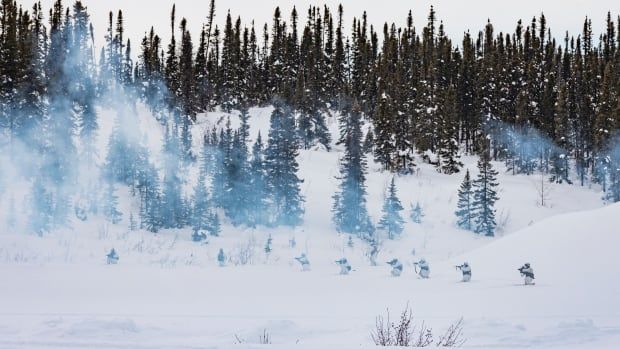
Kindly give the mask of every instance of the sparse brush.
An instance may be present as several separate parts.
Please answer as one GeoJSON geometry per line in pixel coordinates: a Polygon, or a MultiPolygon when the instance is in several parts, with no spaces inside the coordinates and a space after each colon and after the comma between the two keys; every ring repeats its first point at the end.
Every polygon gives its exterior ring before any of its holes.
{"type": "Polygon", "coordinates": [[[413,324],[413,313],[408,304],[396,322],[390,321],[390,316],[389,309],[386,310],[386,317],[380,315],[376,317],[375,324],[375,328],[371,333],[371,337],[375,345],[380,346],[415,347],[427,347],[433,344],[438,347],[461,347],[466,341],[463,337],[463,318],[460,319],[449,327],[443,335],[435,342],[433,332],[431,328],[427,328],[423,321],[418,330],[413,324]]]}

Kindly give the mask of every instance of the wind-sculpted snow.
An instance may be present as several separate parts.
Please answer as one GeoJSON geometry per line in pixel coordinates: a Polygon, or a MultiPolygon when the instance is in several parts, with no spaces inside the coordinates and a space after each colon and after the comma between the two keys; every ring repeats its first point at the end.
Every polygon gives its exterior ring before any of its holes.
{"type": "MultiPolygon", "coordinates": [[[[126,251],[119,265],[111,266],[76,263],[69,265],[1,265],[0,270],[6,282],[0,291],[0,347],[117,347],[128,348],[203,347],[228,348],[257,346],[264,330],[270,335],[274,348],[314,348],[335,346],[342,348],[372,348],[369,334],[376,317],[388,308],[395,314],[409,303],[417,320],[440,331],[462,315],[464,321],[465,347],[525,347],[612,348],[620,338],[619,298],[620,273],[613,262],[620,237],[610,224],[620,213],[620,206],[616,204],[605,208],[556,216],[461,255],[444,260],[438,257],[428,259],[433,272],[430,279],[417,279],[411,263],[417,258],[408,255],[404,241],[385,247],[380,256],[381,262],[391,256],[399,256],[406,266],[400,278],[391,277],[388,265],[368,266],[361,242],[352,248],[335,246],[337,240],[325,235],[298,237],[299,244],[310,244],[312,271],[302,272],[292,258],[298,252],[288,246],[287,233],[274,234],[272,255],[266,258],[262,251],[263,240],[257,235],[255,265],[218,267],[214,259],[204,265],[178,265],[164,268],[139,264],[126,251]],[[516,268],[525,262],[531,263],[536,273],[536,286],[524,286],[516,268]],[[454,266],[466,260],[472,267],[472,282],[463,284],[454,266]],[[350,275],[343,276],[334,262],[344,252],[352,266],[350,275]]],[[[209,246],[203,246],[196,254],[207,253],[209,246]]]]}

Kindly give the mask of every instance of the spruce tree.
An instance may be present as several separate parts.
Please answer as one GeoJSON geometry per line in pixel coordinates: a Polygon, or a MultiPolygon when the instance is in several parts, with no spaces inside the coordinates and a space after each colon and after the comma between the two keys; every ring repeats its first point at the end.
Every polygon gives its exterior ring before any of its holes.
{"type": "Polygon", "coordinates": [[[250,184],[249,186],[250,190],[247,196],[248,216],[249,223],[252,227],[258,224],[267,224],[267,218],[268,201],[267,192],[267,183],[264,153],[264,147],[260,131],[252,149],[252,158],[250,163],[249,174],[250,184]]]}
{"type": "Polygon", "coordinates": [[[228,118],[225,129],[221,129],[218,139],[217,149],[214,156],[214,165],[212,183],[212,198],[216,207],[227,209],[230,203],[230,196],[226,193],[229,193],[231,187],[229,174],[232,151],[233,131],[230,122],[228,118]]]}
{"type": "Polygon", "coordinates": [[[163,171],[163,183],[160,207],[160,212],[163,225],[164,228],[182,228],[182,223],[183,211],[185,209],[181,193],[181,179],[178,174],[180,166],[179,157],[180,154],[178,140],[175,129],[167,130],[164,139],[163,158],[164,156],[163,171]]]}
{"type": "Polygon", "coordinates": [[[383,78],[379,87],[380,95],[378,98],[378,104],[373,118],[374,124],[374,140],[375,144],[374,151],[375,160],[381,164],[385,170],[394,170],[394,166],[396,151],[393,134],[394,130],[393,120],[395,116],[393,110],[395,103],[391,95],[388,94],[388,90],[386,78],[383,78]]]}
{"type": "Polygon", "coordinates": [[[363,144],[363,149],[364,153],[370,153],[372,154],[374,146],[374,135],[372,129],[369,129],[366,134],[363,144]]]}
{"type": "Polygon", "coordinates": [[[208,233],[212,235],[217,235],[213,234],[217,228],[213,226],[211,221],[213,212],[210,205],[206,184],[206,180],[204,175],[200,175],[194,191],[193,200],[193,209],[191,213],[191,223],[194,234],[208,233]]]}
{"type": "Polygon", "coordinates": [[[159,180],[156,168],[151,164],[147,164],[144,170],[142,181],[140,214],[141,222],[141,228],[143,228],[150,232],[157,233],[164,223],[160,214],[160,201],[161,197],[159,180]]]}
{"type": "Polygon", "coordinates": [[[136,231],[138,228],[138,224],[134,215],[133,212],[130,212],[129,221],[129,230],[132,231],[136,231]]]}
{"type": "Polygon", "coordinates": [[[568,88],[566,83],[562,81],[559,85],[557,100],[555,104],[555,116],[554,120],[555,128],[554,140],[556,147],[552,150],[551,163],[551,181],[558,183],[572,183],[569,177],[569,155],[568,151],[569,141],[569,127],[568,92],[568,88]]]}
{"type": "Polygon", "coordinates": [[[18,22],[19,20],[17,2],[9,0],[3,0],[0,9],[1,28],[0,37],[0,97],[2,100],[2,105],[0,105],[0,120],[1,126],[7,130],[8,140],[11,142],[16,139],[27,120],[25,120],[16,112],[20,101],[17,93],[17,85],[20,80],[20,65],[17,63],[21,62],[19,55],[18,22]]]}
{"type": "Polygon", "coordinates": [[[497,223],[495,217],[495,204],[498,199],[497,192],[497,178],[498,172],[493,169],[490,160],[490,154],[486,150],[481,156],[478,164],[479,174],[472,184],[473,192],[473,201],[472,206],[474,214],[474,231],[479,234],[483,234],[487,236],[494,236],[497,223]]]}
{"type": "MultiPolygon", "coordinates": [[[[20,49],[18,53],[22,58],[23,62],[17,89],[21,101],[17,105],[18,109],[10,115],[4,115],[5,122],[0,122],[0,126],[9,128],[11,133],[23,142],[32,146],[38,151],[41,147],[43,141],[38,133],[42,125],[46,109],[46,94],[44,68],[47,42],[47,38],[43,22],[43,11],[40,4],[34,4],[31,18],[23,18],[20,30],[20,49]]],[[[0,75],[5,83],[10,82],[6,79],[7,73],[16,65],[11,62],[9,56],[12,52],[0,53],[0,75]]],[[[5,102],[2,106],[6,108],[13,106],[5,102]]],[[[5,101],[10,101],[9,97],[5,95],[5,101]]],[[[13,142],[15,138],[11,137],[9,142],[13,142]]],[[[4,45],[5,50],[11,48],[4,45]]],[[[0,108],[0,115],[2,115],[2,108],[0,108]]]]}
{"type": "Polygon", "coordinates": [[[49,107],[48,114],[44,120],[42,136],[43,140],[42,156],[48,160],[43,163],[42,173],[53,197],[53,227],[64,226],[68,221],[68,216],[70,209],[70,199],[77,174],[77,149],[73,141],[76,130],[76,124],[71,107],[69,91],[74,82],[64,67],[68,60],[71,16],[64,11],[61,1],[57,1],[51,12],[48,50],[45,63],[47,82],[47,91],[49,107]]]}
{"type": "Polygon", "coordinates": [[[463,181],[458,192],[458,199],[456,215],[458,219],[457,224],[460,228],[468,230],[472,230],[474,226],[474,209],[473,211],[474,194],[471,180],[469,170],[467,170],[463,181]]]}
{"type": "Polygon", "coordinates": [[[439,110],[441,122],[441,136],[439,154],[441,165],[441,172],[448,174],[458,173],[463,165],[459,159],[458,124],[458,116],[456,98],[456,94],[451,85],[445,92],[443,100],[439,110]]]}
{"type": "Polygon", "coordinates": [[[51,193],[46,189],[46,185],[38,176],[32,185],[31,194],[31,207],[29,220],[30,230],[40,236],[50,231],[52,227],[53,203],[51,193]]]}
{"type": "Polygon", "coordinates": [[[411,204],[411,212],[410,216],[413,222],[419,224],[423,223],[422,222],[422,218],[424,217],[424,214],[419,202],[416,202],[416,205],[411,204]]]}
{"type": "Polygon", "coordinates": [[[103,200],[103,212],[106,220],[113,224],[118,224],[122,219],[122,213],[118,209],[118,197],[115,192],[116,190],[114,184],[111,182],[109,182],[106,189],[105,196],[103,200]]]}
{"type": "Polygon", "coordinates": [[[300,193],[300,185],[303,181],[297,176],[299,166],[296,159],[299,145],[295,132],[294,118],[290,109],[279,99],[275,99],[273,103],[274,107],[271,117],[268,143],[265,152],[265,164],[268,183],[267,184],[268,191],[272,204],[272,213],[271,222],[275,225],[297,226],[302,221],[304,197],[300,193]]]}
{"type": "Polygon", "coordinates": [[[179,74],[179,61],[177,55],[177,51],[175,35],[176,6],[173,5],[171,13],[171,40],[168,46],[166,54],[164,76],[167,89],[167,93],[165,94],[168,107],[175,112],[176,112],[175,108],[180,87],[179,74]]]}
{"type": "Polygon", "coordinates": [[[377,226],[380,230],[387,232],[389,239],[394,239],[402,234],[404,221],[400,213],[403,209],[400,201],[397,196],[397,192],[394,178],[393,177],[384,202],[382,211],[383,215],[377,226]]]}
{"type": "Polygon", "coordinates": [[[343,140],[345,148],[344,156],[340,159],[340,181],[339,190],[333,197],[334,201],[333,210],[333,219],[338,231],[357,235],[361,237],[370,239],[374,230],[367,211],[366,204],[366,191],[365,180],[367,168],[365,155],[362,149],[361,108],[356,102],[347,116],[346,128],[343,135],[343,140]]]}
{"type": "Polygon", "coordinates": [[[241,116],[242,122],[240,129],[236,131],[233,137],[231,152],[231,156],[227,166],[227,174],[230,188],[227,194],[229,198],[226,208],[227,215],[234,224],[243,224],[248,223],[248,204],[247,199],[250,188],[250,181],[248,157],[247,145],[248,131],[249,128],[247,123],[248,117],[247,112],[244,111],[241,116]]]}
{"type": "Polygon", "coordinates": [[[80,1],[76,1],[73,7],[73,22],[71,26],[69,49],[66,65],[64,69],[71,72],[70,76],[72,81],[69,91],[70,97],[75,105],[73,109],[78,119],[79,134],[82,145],[82,156],[89,170],[93,169],[96,155],[95,143],[96,133],[98,129],[97,116],[95,109],[96,89],[94,78],[95,65],[94,64],[92,36],[90,21],[89,16],[85,8],[80,1]]]}

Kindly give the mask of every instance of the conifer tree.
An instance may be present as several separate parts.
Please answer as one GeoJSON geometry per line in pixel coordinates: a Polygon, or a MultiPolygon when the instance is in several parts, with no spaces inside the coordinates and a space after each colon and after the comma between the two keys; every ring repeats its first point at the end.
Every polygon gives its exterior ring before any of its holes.
{"type": "Polygon", "coordinates": [[[138,228],[138,224],[134,215],[133,212],[130,212],[129,221],[129,230],[132,231],[136,231],[138,228]]]}
{"type": "Polygon", "coordinates": [[[141,199],[141,208],[140,213],[141,223],[141,227],[156,234],[163,225],[162,217],[160,214],[160,200],[161,196],[160,189],[159,180],[156,168],[151,164],[147,164],[142,180],[141,199]]]}
{"type": "Polygon", "coordinates": [[[463,181],[458,192],[458,199],[456,215],[458,219],[457,224],[460,228],[468,230],[472,230],[474,226],[474,208],[473,204],[474,200],[474,195],[472,183],[470,176],[469,170],[467,170],[463,181]]]}
{"type": "Polygon", "coordinates": [[[16,2],[9,0],[3,0],[0,9],[1,28],[0,37],[0,97],[2,101],[0,108],[0,112],[2,127],[8,131],[8,138],[11,143],[16,139],[22,127],[26,120],[22,119],[20,115],[16,113],[19,103],[19,97],[16,92],[17,90],[17,84],[20,80],[20,70],[19,68],[20,56],[18,33],[18,10],[16,2]]]}
{"type": "Polygon", "coordinates": [[[568,89],[567,84],[562,81],[559,84],[559,88],[557,100],[555,107],[555,119],[554,117],[555,130],[554,141],[557,146],[553,150],[551,162],[551,181],[557,183],[561,183],[565,182],[570,184],[572,183],[569,178],[569,156],[568,152],[569,140],[569,121],[568,98],[568,89]]]}
{"type": "Polygon", "coordinates": [[[171,40],[168,46],[166,54],[164,75],[167,89],[166,100],[170,109],[174,111],[177,100],[176,98],[179,92],[180,87],[179,74],[179,61],[177,55],[177,51],[175,35],[176,6],[173,5],[171,13],[171,40]]]}
{"type": "Polygon", "coordinates": [[[29,218],[30,230],[40,236],[50,231],[53,221],[52,217],[53,213],[53,201],[51,193],[46,189],[46,185],[43,182],[40,177],[37,177],[34,182],[31,191],[31,214],[29,218]]]}
{"type": "MultiPolygon", "coordinates": [[[[18,53],[22,58],[19,80],[5,79],[16,65],[11,60],[10,56],[14,52],[4,51],[9,49],[10,45],[3,44],[0,53],[0,76],[5,84],[11,81],[17,81],[17,90],[21,102],[16,105],[17,109],[8,116],[0,107],[0,115],[3,115],[3,121],[0,121],[0,126],[9,129],[11,145],[17,138],[26,144],[32,145],[35,149],[40,150],[42,140],[37,133],[42,125],[46,108],[45,98],[46,94],[45,85],[44,65],[46,52],[47,38],[43,22],[43,13],[40,4],[34,4],[31,18],[27,16],[27,11],[23,16],[19,30],[20,34],[20,49],[18,53]]],[[[3,107],[8,108],[15,106],[7,102],[11,100],[9,95],[3,94],[3,107]]],[[[5,41],[11,36],[3,36],[5,41]]],[[[7,30],[11,29],[5,21],[7,30]]],[[[5,8],[5,13],[8,13],[9,8],[5,8]]]]}
{"type": "Polygon", "coordinates": [[[267,183],[264,153],[264,147],[260,131],[252,149],[252,158],[250,163],[249,176],[250,180],[249,187],[251,188],[246,199],[247,199],[249,224],[252,226],[259,224],[264,224],[268,223],[266,213],[268,208],[267,183]]]}
{"type": "Polygon", "coordinates": [[[179,103],[182,114],[184,116],[183,123],[188,123],[191,121],[195,121],[196,116],[195,97],[196,99],[195,84],[195,70],[193,56],[193,45],[190,32],[187,28],[187,20],[183,18],[180,25],[181,35],[181,47],[179,59],[179,71],[180,99],[179,103]]]}
{"type": "Polygon", "coordinates": [[[497,190],[498,183],[496,177],[499,173],[493,169],[490,160],[490,154],[483,152],[478,163],[479,174],[472,184],[473,192],[473,201],[472,205],[474,214],[474,231],[479,234],[483,234],[487,236],[494,236],[497,223],[495,217],[495,204],[498,199],[497,190]]]}
{"type": "Polygon", "coordinates": [[[441,131],[441,136],[439,154],[441,165],[441,172],[448,174],[458,173],[463,165],[460,161],[458,135],[458,118],[456,100],[456,94],[453,88],[450,86],[445,93],[443,102],[440,107],[441,131]]]}
{"type": "Polygon", "coordinates": [[[411,204],[411,218],[414,223],[420,224],[422,223],[422,219],[424,215],[422,208],[419,203],[420,202],[416,202],[416,205],[411,204]]]}
{"type": "Polygon", "coordinates": [[[67,103],[70,87],[73,82],[65,69],[65,63],[67,63],[70,28],[71,23],[69,13],[65,13],[61,1],[57,0],[51,12],[49,42],[45,64],[47,80],[48,106],[48,114],[44,121],[45,132],[40,136],[44,139],[43,155],[45,160],[41,173],[45,177],[45,181],[49,186],[53,199],[53,227],[64,226],[68,221],[68,216],[70,209],[70,198],[77,173],[77,150],[73,140],[76,129],[76,125],[71,108],[71,103],[67,103]]]}
{"type": "Polygon", "coordinates": [[[207,111],[210,103],[209,98],[209,80],[207,74],[207,60],[208,56],[207,33],[204,25],[201,32],[195,60],[194,75],[195,81],[194,81],[196,101],[196,112],[203,112],[207,111]]]}
{"type": "Polygon", "coordinates": [[[269,195],[272,202],[273,217],[271,217],[271,222],[276,225],[296,226],[302,221],[304,197],[300,193],[300,185],[303,181],[298,178],[297,174],[299,166],[296,159],[299,145],[295,132],[294,118],[290,109],[284,105],[282,100],[274,99],[274,108],[271,117],[268,143],[265,152],[265,165],[268,182],[267,186],[269,195]]]}
{"type": "Polygon", "coordinates": [[[217,147],[214,157],[212,185],[212,197],[215,206],[226,209],[229,204],[229,197],[227,194],[230,190],[231,187],[229,174],[229,165],[231,161],[232,148],[233,132],[229,118],[228,117],[225,129],[220,130],[217,147]]]}
{"type": "Polygon", "coordinates": [[[374,134],[372,130],[373,129],[369,129],[366,134],[363,144],[363,149],[364,153],[371,153],[373,152],[374,142],[374,134]]]}
{"type": "Polygon", "coordinates": [[[116,191],[113,183],[109,182],[105,193],[105,197],[103,200],[103,212],[106,218],[110,223],[114,224],[118,224],[122,219],[122,213],[118,209],[118,197],[115,192],[116,191]]]}
{"type": "Polygon", "coordinates": [[[389,239],[394,239],[402,234],[404,221],[400,213],[403,209],[400,201],[397,196],[397,192],[394,178],[392,178],[388,192],[383,205],[382,213],[382,217],[377,226],[380,230],[387,232],[389,239]]]}
{"type": "Polygon", "coordinates": [[[249,210],[247,198],[250,191],[250,178],[248,158],[247,141],[249,129],[248,120],[249,116],[246,111],[242,111],[241,118],[241,127],[235,133],[233,138],[230,158],[227,165],[227,175],[230,188],[227,194],[229,198],[228,204],[225,208],[228,216],[234,224],[241,224],[248,223],[248,210],[249,210]]]}
{"type": "Polygon", "coordinates": [[[343,157],[340,161],[340,180],[339,191],[333,196],[334,200],[333,210],[333,220],[337,227],[338,231],[357,235],[361,237],[370,239],[374,230],[367,211],[366,204],[366,188],[365,184],[366,168],[366,162],[365,155],[362,149],[361,108],[358,103],[354,103],[351,111],[347,113],[347,117],[346,128],[343,135],[343,141],[345,148],[345,152],[343,157]]]}
{"type": "Polygon", "coordinates": [[[620,139],[616,136],[613,143],[611,145],[611,149],[609,157],[610,161],[609,168],[609,186],[608,190],[606,194],[606,200],[613,202],[620,202],[620,139]]]}
{"type": "Polygon", "coordinates": [[[175,130],[167,130],[164,139],[164,146],[163,150],[164,162],[163,186],[161,196],[161,201],[159,210],[164,228],[178,228],[182,227],[183,210],[185,209],[181,194],[181,179],[177,173],[180,167],[179,158],[179,145],[175,130]]]}
{"type": "Polygon", "coordinates": [[[97,117],[94,104],[96,96],[96,86],[94,80],[94,57],[92,56],[93,48],[91,27],[89,16],[85,8],[80,1],[76,1],[73,7],[73,21],[71,28],[69,50],[66,65],[64,69],[71,72],[72,86],[69,90],[70,96],[75,105],[73,109],[78,118],[78,123],[80,139],[82,144],[82,156],[89,170],[93,169],[96,154],[95,143],[96,132],[98,128],[97,117]]]}
{"type": "Polygon", "coordinates": [[[384,85],[388,83],[383,81],[379,88],[381,94],[378,99],[378,103],[374,118],[374,138],[375,146],[374,152],[375,160],[381,164],[385,170],[393,170],[394,158],[396,154],[396,150],[393,140],[393,131],[392,122],[394,115],[392,108],[395,102],[385,91],[388,88],[384,85]]]}
{"type": "Polygon", "coordinates": [[[214,212],[213,211],[210,205],[206,184],[206,180],[204,175],[200,175],[194,191],[193,200],[193,209],[191,213],[191,222],[192,228],[195,234],[206,232],[212,235],[217,235],[218,229],[212,222],[214,212]]]}

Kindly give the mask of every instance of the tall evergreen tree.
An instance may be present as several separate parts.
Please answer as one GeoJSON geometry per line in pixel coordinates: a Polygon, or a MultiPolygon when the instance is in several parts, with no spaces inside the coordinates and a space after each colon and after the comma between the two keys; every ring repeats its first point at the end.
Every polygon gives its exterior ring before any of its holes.
{"type": "Polygon", "coordinates": [[[295,133],[294,117],[290,109],[279,99],[274,99],[274,108],[271,117],[268,143],[265,152],[265,164],[268,182],[267,184],[268,192],[272,202],[273,215],[270,221],[276,225],[296,226],[302,221],[304,199],[301,193],[300,185],[303,181],[297,177],[298,166],[297,159],[299,143],[295,133]]]}
{"type": "Polygon", "coordinates": [[[344,130],[343,139],[345,147],[345,151],[343,157],[340,161],[340,181],[339,190],[333,197],[334,201],[333,210],[333,220],[338,230],[339,231],[357,235],[364,238],[371,239],[374,230],[367,211],[366,204],[366,190],[365,181],[367,164],[366,163],[365,155],[362,149],[361,108],[358,103],[354,103],[351,111],[347,113],[346,129],[344,130]]]}
{"type": "Polygon", "coordinates": [[[200,175],[194,191],[193,202],[193,209],[191,215],[191,222],[192,228],[195,234],[202,233],[213,235],[217,235],[219,232],[218,227],[213,224],[213,215],[217,214],[213,211],[209,201],[209,197],[206,186],[206,180],[204,175],[200,175]]]}
{"type": "Polygon", "coordinates": [[[458,219],[457,224],[460,228],[468,230],[472,230],[474,226],[474,209],[473,205],[474,199],[474,194],[471,180],[469,170],[467,170],[463,181],[458,192],[458,199],[456,215],[458,219]]]}
{"type": "Polygon", "coordinates": [[[106,189],[105,196],[103,200],[103,212],[106,218],[110,223],[114,224],[118,224],[122,219],[122,213],[118,209],[118,197],[115,192],[116,190],[114,184],[111,182],[109,182],[106,189]]]}
{"type": "Polygon", "coordinates": [[[498,199],[497,192],[497,178],[498,172],[493,169],[490,160],[490,154],[483,152],[478,163],[479,174],[472,184],[473,191],[473,200],[472,204],[474,215],[474,231],[479,234],[483,234],[487,236],[494,236],[497,224],[495,217],[495,204],[498,199]]]}
{"type": "Polygon", "coordinates": [[[264,224],[268,223],[267,218],[267,212],[269,205],[267,194],[267,183],[264,153],[264,147],[260,131],[252,149],[252,158],[250,164],[250,171],[249,175],[250,181],[250,189],[247,199],[248,211],[248,217],[250,225],[264,224]]]}
{"type": "Polygon", "coordinates": [[[46,189],[46,185],[40,178],[36,178],[33,184],[31,192],[31,213],[29,219],[30,229],[35,233],[39,235],[49,232],[52,227],[53,221],[53,198],[50,192],[46,189]]]}
{"type": "Polygon", "coordinates": [[[451,85],[445,93],[443,102],[440,108],[441,130],[441,136],[439,154],[441,165],[441,172],[448,174],[458,173],[463,165],[459,158],[458,125],[458,119],[456,99],[456,94],[451,85]]]}
{"type": "Polygon", "coordinates": [[[393,177],[384,202],[382,211],[383,215],[378,225],[379,229],[387,232],[389,239],[394,239],[402,234],[404,222],[400,212],[404,210],[401,203],[397,196],[397,191],[394,178],[393,177]]]}
{"type": "Polygon", "coordinates": [[[150,232],[157,233],[164,223],[163,218],[160,214],[160,201],[161,197],[159,180],[156,168],[151,164],[147,163],[142,180],[141,201],[141,208],[140,212],[141,224],[141,228],[143,228],[150,232]]]}
{"type": "Polygon", "coordinates": [[[159,212],[161,217],[164,228],[181,228],[183,213],[185,209],[181,191],[181,179],[178,174],[180,166],[179,157],[179,145],[175,129],[167,130],[164,139],[164,143],[163,154],[164,158],[163,171],[163,185],[159,212]]]}

